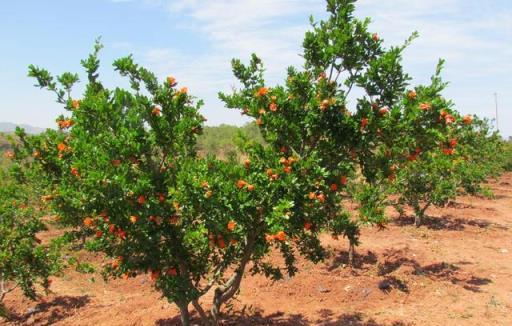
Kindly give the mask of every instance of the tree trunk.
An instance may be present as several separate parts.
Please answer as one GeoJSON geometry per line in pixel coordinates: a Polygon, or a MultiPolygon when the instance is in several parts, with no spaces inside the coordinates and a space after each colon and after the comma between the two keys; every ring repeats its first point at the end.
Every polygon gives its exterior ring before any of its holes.
{"type": "Polygon", "coordinates": [[[177,303],[178,306],[180,310],[180,317],[182,325],[183,326],[190,326],[190,314],[188,308],[188,303],[183,303],[179,304],[177,303]]]}
{"type": "Polygon", "coordinates": [[[348,265],[351,267],[355,266],[354,265],[354,261],[355,247],[353,243],[349,240],[348,260],[348,265]]]}
{"type": "Polygon", "coordinates": [[[217,287],[214,292],[213,305],[211,309],[211,315],[212,325],[218,325],[218,320],[221,306],[226,302],[232,298],[238,291],[245,271],[245,268],[251,257],[254,249],[255,239],[254,233],[248,236],[247,242],[241,259],[240,264],[234,273],[225,285],[217,287]]]}
{"type": "Polygon", "coordinates": [[[394,207],[398,213],[399,214],[399,218],[401,219],[405,217],[405,211],[403,207],[400,205],[402,204],[398,204],[394,206],[394,207]]]}
{"type": "Polygon", "coordinates": [[[413,206],[414,210],[414,223],[416,227],[419,227],[421,225],[422,219],[422,210],[420,207],[420,206],[419,202],[414,202],[412,206],[413,206]]]}
{"type": "Polygon", "coordinates": [[[421,226],[422,216],[421,217],[419,213],[416,213],[415,216],[415,218],[414,222],[416,227],[420,227],[421,226]]]}
{"type": "Polygon", "coordinates": [[[213,325],[211,321],[208,317],[201,305],[199,304],[198,300],[193,300],[192,303],[194,307],[199,314],[201,318],[202,322],[204,326],[209,326],[213,325]]]}
{"type": "Polygon", "coordinates": [[[415,226],[417,227],[421,226],[423,220],[425,215],[426,210],[430,207],[431,203],[429,202],[427,202],[423,208],[420,208],[418,204],[416,208],[415,206],[415,226]]]}
{"type": "Polygon", "coordinates": [[[243,275],[245,271],[245,267],[247,263],[250,256],[248,256],[247,259],[243,259],[239,267],[234,274],[228,281],[225,286],[219,287],[215,289],[213,301],[213,305],[211,309],[211,318],[212,322],[211,324],[215,326],[218,325],[218,320],[221,306],[230,299],[238,292],[243,275]]]}
{"type": "Polygon", "coordinates": [[[213,305],[211,309],[211,313],[212,325],[216,326],[217,324],[218,326],[218,319],[220,311],[220,307],[222,304],[221,297],[222,299],[222,293],[218,287],[215,291],[213,302],[213,305]]]}

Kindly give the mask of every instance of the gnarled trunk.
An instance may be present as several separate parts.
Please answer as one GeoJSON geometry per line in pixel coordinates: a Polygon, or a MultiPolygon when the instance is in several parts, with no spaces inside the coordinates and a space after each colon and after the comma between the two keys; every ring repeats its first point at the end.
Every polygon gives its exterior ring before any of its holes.
{"type": "Polygon", "coordinates": [[[254,235],[250,235],[245,246],[243,255],[240,261],[240,264],[234,273],[228,281],[222,286],[216,287],[213,300],[213,305],[211,309],[211,315],[212,325],[218,325],[218,320],[221,306],[230,299],[238,292],[245,270],[247,264],[250,260],[254,249],[255,239],[254,235]]]}

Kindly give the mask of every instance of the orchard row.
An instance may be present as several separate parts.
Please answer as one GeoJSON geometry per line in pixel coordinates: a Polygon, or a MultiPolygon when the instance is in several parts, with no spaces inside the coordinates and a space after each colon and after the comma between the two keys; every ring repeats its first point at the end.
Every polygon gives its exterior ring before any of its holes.
{"type": "Polygon", "coordinates": [[[288,68],[286,80],[280,85],[265,84],[263,62],[254,54],[247,64],[233,59],[233,72],[239,83],[239,89],[218,94],[226,106],[252,118],[260,129],[265,144],[242,137],[238,141],[241,157],[221,160],[212,156],[202,157],[197,154],[196,140],[205,119],[199,112],[202,102],[197,100],[171,75],[161,83],[154,74],[134,62],[131,56],[114,61],[114,69],[130,80],[130,89],[107,89],[98,77],[100,43],[96,43],[93,53],[81,63],[87,74],[85,93],[79,98],[71,97],[72,87],[79,79],[78,74],[66,73],[54,78],[46,69],[30,66],[29,75],[37,80],[37,85],[54,93],[68,113],[56,119],[59,129],[32,136],[19,129],[14,150],[6,154],[12,161],[10,175],[16,179],[1,189],[0,264],[3,297],[17,283],[29,297],[35,297],[35,283],[49,287],[48,277],[59,270],[61,241],[54,241],[51,246],[38,245],[37,233],[44,228],[39,216],[56,215],[60,224],[73,229],[66,237],[84,242],[87,249],[103,253],[112,260],[104,269],[105,276],[130,278],[147,272],[163,296],[180,308],[183,325],[190,324],[190,305],[197,311],[205,325],[217,325],[221,307],[238,293],[244,272],[260,273],[274,279],[297,273],[296,258],[299,254],[314,262],[320,262],[326,254],[318,235],[323,232],[348,239],[351,250],[358,244],[360,228],[365,225],[384,227],[388,220],[384,208],[392,206],[403,213],[406,206],[413,207],[418,227],[429,205],[442,206],[461,193],[475,194],[484,191],[480,183],[501,171],[502,142],[485,121],[456,111],[452,102],[441,95],[446,83],[441,80],[441,60],[429,84],[412,86],[402,64],[402,52],[417,35],[413,34],[403,45],[386,48],[378,34],[368,31],[369,19],[359,20],[353,16],[355,0],[327,0],[328,19],[312,24],[312,29],[306,33],[303,45],[304,68],[288,68]],[[271,251],[279,251],[284,258],[284,266],[274,266],[265,259],[271,251]],[[198,300],[209,292],[214,293],[208,311],[198,300]],[[358,204],[355,213],[344,206],[348,199],[358,204]],[[361,96],[353,100],[356,88],[361,96]]]}

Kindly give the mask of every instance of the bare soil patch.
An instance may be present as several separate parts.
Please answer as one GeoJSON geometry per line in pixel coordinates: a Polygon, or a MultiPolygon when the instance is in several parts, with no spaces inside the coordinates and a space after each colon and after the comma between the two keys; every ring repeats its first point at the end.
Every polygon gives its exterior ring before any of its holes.
{"type": "MultiPolygon", "coordinates": [[[[225,311],[224,325],[347,325],[366,326],[393,325],[512,325],[512,174],[508,173],[490,184],[497,198],[492,200],[472,197],[461,197],[445,208],[428,210],[425,225],[419,228],[414,227],[411,219],[394,219],[384,231],[368,228],[363,230],[354,268],[347,267],[347,242],[324,236],[323,241],[329,247],[330,257],[326,262],[317,265],[301,260],[297,277],[273,283],[261,276],[248,276],[244,279],[239,297],[225,311]]],[[[15,313],[15,321],[6,325],[161,325],[179,325],[178,310],[152,290],[150,278],[144,275],[128,280],[120,280],[104,283],[99,275],[86,275],[69,270],[63,278],[54,279],[51,294],[37,302],[24,299],[18,291],[6,298],[7,307],[15,313]]],[[[85,254],[84,258],[101,261],[100,257],[85,254]]]]}

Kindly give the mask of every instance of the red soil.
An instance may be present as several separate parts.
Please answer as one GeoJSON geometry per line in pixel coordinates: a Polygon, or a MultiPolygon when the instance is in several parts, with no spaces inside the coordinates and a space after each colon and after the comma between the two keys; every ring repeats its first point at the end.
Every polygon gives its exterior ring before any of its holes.
{"type": "MultiPolygon", "coordinates": [[[[260,276],[247,276],[242,283],[241,293],[230,309],[224,308],[226,314],[222,323],[226,325],[353,325],[360,326],[403,325],[512,325],[512,174],[508,173],[490,185],[497,197],[493,200],[471,197],[461,197],[444,209],[430,209],[427,213],[430,217],[421,228],[416,228],[407,220],[394,219],[386,230],[380,231],[370,228],[363,230],[356,257],[356,266],[352,269],[346,267],[347,255],[347,244],[345,240],[334,240],[326,235],[323,240],[329,249],[330,257],[326,262],[316,265],[299,260],[299,273],[293,278],[273,283],[260,276]]],[[[128,280],[116,280],[105,284],[98,274],[93,276],[70,271],[53,281],[51,294],[39,302],[33,302],[22,297],[19,292],[12,292],[6,299],[7,306],[15,315],[18,320],[8,325],[179,325],[178,310],[163,299],[151,289],[149,277],[143,276],[128,280]]]]}

